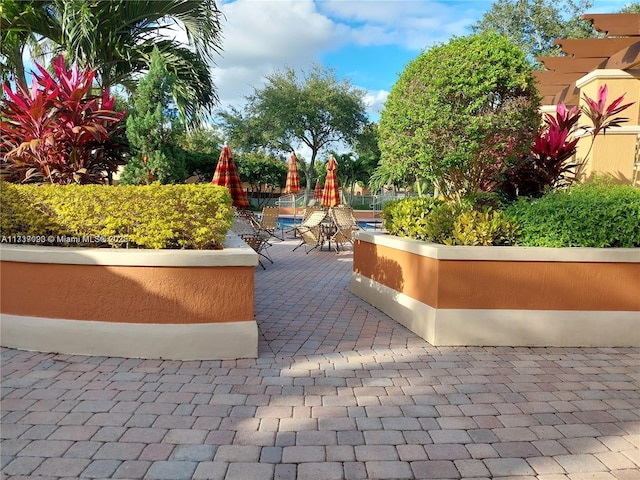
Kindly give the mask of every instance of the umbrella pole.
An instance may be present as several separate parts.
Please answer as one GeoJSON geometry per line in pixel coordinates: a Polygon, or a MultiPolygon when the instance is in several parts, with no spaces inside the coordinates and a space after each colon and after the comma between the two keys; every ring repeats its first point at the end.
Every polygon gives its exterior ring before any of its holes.
{"type": "Polygon", "coordinates": [[[283,233],[288,233],[293,232],[294,238],[297,238],[296,220],[297,216],[297,210],[295,198],[295,194],[290,194],[292,195],[293,209],[293,217],[292,228],[283,233]]]}
{"type": "Polygon", "coordinates": [[[297,234],[296,225],[296,218],[297,213],[296,198],[295,194],[292,193],[293,209],[293,228],[294,238],[297,237],[296,232],[297,234]]]}

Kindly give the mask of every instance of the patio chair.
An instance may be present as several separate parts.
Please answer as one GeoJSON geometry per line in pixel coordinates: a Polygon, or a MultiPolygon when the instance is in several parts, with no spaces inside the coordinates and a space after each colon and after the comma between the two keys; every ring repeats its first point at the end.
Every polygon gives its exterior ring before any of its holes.
{"type": "Polygon", "coordinates": [[[358,229],[358,224],[351,207],[335,207],[330,210],[330,214],[335,230],[329,238],[329,243],[334,242],[336,251],[338,254],[338,245],[342,246],[343,243],[348,242],[353,245],[353,231],[358,229]]]}
{"type": "Polygon", "coordinates": [[[295,227],[296,232],[299,234],[301,240],[300,244],[295,247],[293,251],[297,250],[301,246],[305,245],[305,251],[307,254],[312,250],[322,245],[323,241],[321,226],[326,217],[326,212],[323,210],[319,210],[311,213],[307,219],[303,221],[300,225],[295,227]]]}
{"type": "MultiPolygon", "coordinates": [[[[310,215],[314,212],[327,212],[324,208],[318,205],[319,206],[307,206],[302,212],[302,223],[308,219],[310,215]]],[[[291,229],[283,233],[293,233],[294,238],[298,238],[298,227],[301,226],[294,223],[291,229]]],[[[294,221],[295,223],[295,218],[294,221]]]]}
{"type": "Polygon", "coordinates": [[[339,205],[333,208],[338,210],[342,209],[346,211],[349,215],[350,216],[352,221],[355,228],[352,230],[364,230],[364,229],[356,217],[354,213],[354,210],[352,206],[344,205],[339,205]]]}
{"type": "Polygon", "coordinates": [[[266,232],[270,236],[284,241],[284,231],[279,225],[280,206],[265,206],[263,208],[261,217],[258,226],[261,231],[266,232]],[[276,234],[279,229],[280,231],[280,235],[276,234]]]}
{"type": "Polygon", "coordinates": [[[243,213],[239,213],[235,215],[231,230],[237,235],[251,248],[259,255],[259,265],[266,270],[266,268],[262,262],[261,257],[273,264],[274,263],[267,250],[271,245],[268,241],[268,236],[256,229],[256,228],[249,216],[248,216],[243,213]]]}
{"type": "Polygon", "coordinates": [[[326,212],[326,211],[323,206],[318,205],[314,205],[316,206],[307,206],[304,211],[303,216],[303,223],[312,213],[317,212],[326,212]]]}

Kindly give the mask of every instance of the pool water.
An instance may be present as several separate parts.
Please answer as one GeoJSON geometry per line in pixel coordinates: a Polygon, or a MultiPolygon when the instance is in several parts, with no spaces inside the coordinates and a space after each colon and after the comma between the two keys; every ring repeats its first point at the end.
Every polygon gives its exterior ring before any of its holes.
{"type": "MultiPolygon", "coordinates": [[[[364,230],[379,230],[383,227],[381,221],[358,220],[358,226],[364,230]]],[[[294,221],[293,217],[278,217],[278,223],[279,227],[285,229],[290,229],[294,225],[294,221]]],[[[302,221],[302,216],[297,216],[295,220],[295,225],[299,225],[302,221]]]]}

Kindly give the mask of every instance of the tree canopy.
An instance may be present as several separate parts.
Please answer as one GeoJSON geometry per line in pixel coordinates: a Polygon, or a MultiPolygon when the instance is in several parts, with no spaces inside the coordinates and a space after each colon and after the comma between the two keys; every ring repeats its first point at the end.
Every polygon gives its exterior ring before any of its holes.
{"type": "Polygon", "coordinates": [[[640,13],[640,2],[631,2],[621,9],[619,13],[640,13]]]}
{"type": "Polygon", "coordinates": [[[267,197],[262,197],[263,187],[268,189],[270,194],[276,187],[284,187],[288,168],[286,163],[282,160],[260,152],[241,153],[235,160],[240,177],[251,185],[254,200],[257,196],[257,200],[259,205],[265,201],[267,197]]]}
{"type": "Polygon", "coordinates": [[[559,46],[553,45],[553,40],[561,38],[587,38],[599,36],[590,22],[581,19],[581,15],[587,13],[593,4],[592,0],[568,0],[559,2],[552,0],[496,0],[491,7],[476,24],[472,26],[472,32],[479,33],[494,31],[506,36],[533,58],[540,56],[556,56],[562,54],[559,46]]]}
{"type": "Polygon", "coordinates": [[[97,70],[97,80],[102,89],[120,84],[133,88],[140,73],[149,70],[153,48],[157,48],[163,57],[166,70],[176,77],[172,93],[179,109],[185,117],[195,122],[217,103],[217,97],[208,64],[221,49],[220,24],[221,13],[218,9],[215,0],[40,0],[3,0],[0,10],[0,54],[4,57],[2,68],[5,75],[10,71],[19,83],[25,85],[23,56],[26,46],[35,44],[46,53],[63,53],[66,58],[82,67],[89,66],[97,70]],[[188,45],[168,37],[169,29],[181,31],[186,37],[188,45]]]}
{"type": "Polygon", "coordinates": [[[351,144],[362,131],[366,123],[364,91],[356,88],[347,80],[337,78],[334,71],[315,65],[309,72],[298,73],[290,67],[267,76],[265,85],[246,98],[247,103],[242,111],[235,108],[220,113],[221,124],[229,136],[230,142],[246,150],[257,148],[284,153],[295,152],[298,147],[305,146],[311,150],[311,158],[306,167],[307,194],[313,186],[315,161],[320,152],[339,142],[351,144]]]}
{"type": "Polygon", "coordinates": [[[491,165],[524,151],[531,143],[540,121],[537,109],[539,101],[531,72],[531,64],[526,58],[524,52],[505,37],[496,33],[488,33],[452,39],[449,43],[431,48],[409,63],[390,93],[381,114],[379,133],[382,158],[380,168],[386,177],[400,182],[411,183],[427,179],[433,182],[445,196],[456,198],[478,192],[491,165]]]}

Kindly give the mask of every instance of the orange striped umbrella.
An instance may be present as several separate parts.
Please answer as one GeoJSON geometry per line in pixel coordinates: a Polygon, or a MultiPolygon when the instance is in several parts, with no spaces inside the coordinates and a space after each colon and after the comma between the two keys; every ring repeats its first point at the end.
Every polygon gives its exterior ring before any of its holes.
{"type": "Polygon", "coordinates": [[[292,152],[289,164],[284,192],[286,194],[296,194],[300,192],[300,178],[299,173],[297,168],[296,157],[292,152]]]}
{"type": "Polygon", "coordinates": [[[249,203],[241,181],[229,147],[225,145],[222,149],[218,163],[211,183],[215,185],[225,186],[229,189],[233,202],[233,206],[240,207],[248,207],[249,203]]]}
{"type": "Polygon", "coordinates": [[[336,173],[337,165],[333,156],[331,156],[327,166],[327,175],[322,196],[321,206],[326,207],[332,207],[340,205],[340,195],[338,187],[337,177],[336,173]]]}
{"type": "Polygon", "coordinates": [[[321,200],[322,198],[322,190],[319,179],[317,179],[313,195],[313,199],[317,200],[321,200]]]}

